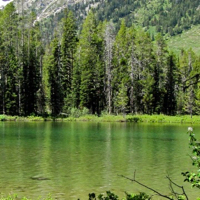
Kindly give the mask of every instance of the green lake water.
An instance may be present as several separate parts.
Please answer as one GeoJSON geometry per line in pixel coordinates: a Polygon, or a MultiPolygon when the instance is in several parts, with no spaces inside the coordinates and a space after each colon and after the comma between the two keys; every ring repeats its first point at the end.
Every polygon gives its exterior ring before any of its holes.
{"type": "MultiPolygon", "coordinates": [[[[19,197],[25,196],[34,199],[38,197],[47,197],[49,193],[54,199],[84,200],[88,199],[88,193],[94,192],[98,194],[110,190],[123,197],[125,191],[132,193],[137,193],[140,191],[145,191],[150,194],[152,193],[137,185],[117,175],[124,175],[132,178],[136,169],[136,179],[157,190],[166,194],[170,193],[168,181],[165,177],[168,175],[177,183],[185,186],[186,191],[191,200],[195,199],[200,193],[199,189],[192,189],[189,183],[183,183],[184,177],[180,174],[191,168],[190,150],[188,146],[188,135],[186,134],[188,125],[181,125],[173,124],[169,125],[157,124],[112,123],[66,122],[0,122],[0,193],[9,194],[17,193],[19,197]]],[[[195,126],[194,130],[198,138],[200,138],[200,126],[195,126]]]]}

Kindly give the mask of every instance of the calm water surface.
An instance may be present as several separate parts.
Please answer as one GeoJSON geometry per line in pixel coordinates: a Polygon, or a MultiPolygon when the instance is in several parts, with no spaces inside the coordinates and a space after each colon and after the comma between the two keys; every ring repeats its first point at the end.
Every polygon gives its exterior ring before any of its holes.
{"type": "MultiPolygon", "coordinates": [[[[25,196],[35,199],[39,196],[43,198],[50,194],[57,199],[77,199],[86,200],[89,192],[103,193],[108,190],[115,192],[120,196],[124,196],[124,191],[136,193],[145,189],[117,175],[124,175],[132,178],[136,169],[136,178],[140,181],[166,194],[170,193],[168,182],[165,177],[168,173],[172,179],[179,184],[185,186],[191,200],[200,195],[198,189],[192,189],[189,183],[183,183],[184,178],[182,177],[181,172],[191,169],[191,161],[188,155],[190,152],[188,145],[187,125],[136,124],[126,123],[99,123],[77,122],[0,122],[0,192],[5,194],[16,193],[21,197],[25,196]],[[37,180],[37,178],[43,178],[48,180],[37,180]]],[[[195,126],[194,131],[200,139],[200,126],[195,126]]]]}

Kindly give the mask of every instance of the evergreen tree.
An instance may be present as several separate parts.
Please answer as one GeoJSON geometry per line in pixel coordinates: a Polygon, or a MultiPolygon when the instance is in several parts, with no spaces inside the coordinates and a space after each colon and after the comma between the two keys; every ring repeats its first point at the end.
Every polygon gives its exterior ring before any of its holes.
{"type": "Polygon", "coordinates": [[[27,43],[24,44],[24,55],[27,55],[27,57],[23,59],[23,72],[22,93],[22,97],[23,111],[25,115],[36,114],[37,114],[37,101],[38,99],[37,94],[40,87],[41,80],[40,57],[41,53],[40,48],[40,35],[39,28],[37,25],[33,26],[33,24],[35,20],[35,15],[33,12],[30,16],[29,23],[29,28],[26,33],[27,39],[27,43]]]}
{"type": "Polygon", "coordinates": [[[158,113],[162,113],[164,110],[164,96],[166,92],[165,87],[167,80],[166,76],[167,74],[167,61],[168,53],[167,46],[161,34],[158,34],[156,37],[156,50],[155,54],[156,64],[154,68],[154,77],[155,81],[154,88],[154,100],[153,104],[154,108],[154,112],[158,113]]]}
{"type": "Polygon", "coordinates": [[[130,112],[133,113],[137,112],[136,98],[135,95],[136,94],[135,91],[136,86],[135,81],[136,83],[136,78],[137,68],[139,63],[137,55],[136,46],[136,31],[134,26],[132,26],[129,30],[128,35],[129,39],[128,52],[128,59],[130,79],[130,84],[129,88],[130,92],[129,96],[130,102],[130,112]]]}
{"type": "Polygon", "coordinates": [[[166,79],[165,90],[166,90],[164,98],[164,104],[163,108],[164,114],[170,115],[174,115],[176,111],[176,92],[175,88],[177,84],[177,71],[176,66],[175,55],[171,54],[170,54],[168,58],[167,72],[166,79]]]}
{"type": "Polygon", "coordinates": [[[1,109],[4,114],[9,114],[11,115],[18,114],[18,99],[17,82],[18,76],[17,61],[16,57],[17,45],[17,34],[18,36],[17,23],[18,16],[14,7],[13,3],[9,3],[5,8],[1,14],[0,23],[0,35],[1,39],[0,43],[1,49],[1,64],[0,68],[1,72],[1,97],[2,101],[1,103],[2,107],[1,109]]]}
{"type": "Polygon", "coordinates": [[[123,116],[125,114],[128,101],[127,90],[127,89],[123,82],[120,84],[119,91],[116,96],[115,99],[114,103],[115,109],[117,112],[117,114],[121,112],[122,114],[123,112],[123,116]]]}
{"type": "MultiPolygon", "coordinates": [[[[113,61],[113,77],[112,81],[113,95],[113,99],[117,100],[117,96],[119,92],[121,83],[123,82],[123,84],[127,86],[129,80],[128,65],[128,59],[127,48],[128,50],[127,41],[127,29],[124,20],[122,20],[120,28],[116,36],[116,41],[115,39],[113,54],[114,52],[113,61]]],[[[115,112],[118,112],[117,107],[115,107],[115,112]]],[[[115,101],[114,104],[115,105],[116,105],[115,101]]]]}
{"type": "Polygon", "coordinates": [[[80,92],[81,78],[80,63],[80,59],[79,52],[76,53],[76,58],[73,70],[72,88],[72,95],[71,93],[72,99],[72,107],[74,107],[79,108],[80,104],[80,92]]]}
{"type": "Polygon", "coordinates": [[[67,8],[65,11],[65,15],[62,21],[62,27],[63,25],[62,32],[61,49],[61,53],[62,73],[62,79],[63,95],[65,99],[65,105],[66,109],[72,106],[72,98],[71,94],[72,90],[72,83],[73,73],[74,63],[74,59],[76,48],[77,39],[76,32],[75,20],[71,11],[68,11],[67,8]]]}
{"type": "Polygon", "coordinates": [[[198,103],[197,90],[200,77],[199,64],[199,59],[194,53],[192,50],[187,51],[189,52],[183,51],[182,50],[181,55],[179,61],[180,65],[179,67],[180,79],[181,83],[180,85],[181,89],[179,93],[179,95],[182,94],[183,102],[182,101],[182,106],[180,109],[184,112],[191,115],[192,117],[192,114],[196,114],[198,111],[198,103]]]}
{"type": "Polygon", "coordinates": [[[59,115],[62,110],[63,104],[63,95],[62,80],[61,61],[61,57],[60,46],[57,35],[56,35],[51,44],[51,54],[49,58],[49,62],[48,71],[49,72],[48,79],[50,91],[50,103],[52,116],[55,116],[59,115]]]}
{"type": "Polygon", "coordinates": [[[18,71],[17,66],[17,62],[15,58],[15,55],[11,54],[10,54],[8,58],[9,61],[8,66],[7,72],[6,75],[6,82],[4,86],[6,91],[5,92],[5,113],[8,115],[17,115],[18,113],[18,102],[17,79],[18,75],[17,77],[18,71]]]}
{"type": "MultiPolygon", "coordinates": [[[[5,9],[0,11],[0,112],[4,114],[17,115],[44,114],[46,111],[54,116],[57,116],[64,111],[68,113],[71,108],[78,108],[83,109],[85,106],[92,114],[100,114],[102,110],[106,110],[110,113],[146,113],[150,114],[157,113],[161,113],[172,115],[177,113],[184,114],[199,114],[200,97],[199,86],[200,70],[199,66],[200,62],[200,58],[191,50],[187,51],[182,51],[179,59],[172,53],[169,54],[165,41],[161,34],[157,34],[155,42],[152,42],[150,35],[141,28],[135,26],[127,27],[126,20],[121,20],[121,24],[118,31],[115,36],[115,30],[112,23],[105,23],[98,22],[93,12],[90,12],[85,20],[78,39],[75,23],[73,15],[70,11],[66,10],[61,25],[60,38],[56,34],[50,45],[46,46],[46,55],[44,55],[41,39],[40,24],[35,21],[36,17],[34,13],[27,15],[23,11],[20,17],[16,12],[13,4],[11,2],[5,9]]],[[[170,31],[167,24],[163,28],[162,32],[170,31]]],[[[188,20],[185,16],[180,23],[184,21],[187,26],[188,20]]],[[[127,10],[123,9],[122,15],[127,10]]],[[[157,8],[162,9],[159,4],[157,8]]]]}
{"type": "Polygon", "coordinates": [[[105,100],[104,95],[104,87],[103,83],[104,79],[104,74],[103,51],[103,40],[98,31],[98,24],[93,13],[91,11],[87,17],[83,25],[83,28],[80,37],[79,47],[78,51],[80,51],[80,64],[79,64],[81,72],[80,95],[80,104],[81,108],[86,107],[93,113],[99,113],[103,109],[105,100]]]}
{"type": "Polygon", "coordinates": [[[150,97],[147,103],[152,104],[153,99],[151,94],[151,90],[147,90],[147,88],[151,88],[152,81],[153,75],[153,69],[155,61],[155,58],[153,54],[153,46],[152,42],[150,38],[150,35],[143,30],[139,28],[136,32],[135,45],[136,45],[135,54],[135,59],[134,75],[135,73],[134,82],[134,96],[135,100],[134,101],[135,113],[138,113],[151,112],[147,110],[145,112],[145,108],[149,107],[149,105],[147,106],[145,101],[144,98],[149,94],[151,98],[150,97]]]}

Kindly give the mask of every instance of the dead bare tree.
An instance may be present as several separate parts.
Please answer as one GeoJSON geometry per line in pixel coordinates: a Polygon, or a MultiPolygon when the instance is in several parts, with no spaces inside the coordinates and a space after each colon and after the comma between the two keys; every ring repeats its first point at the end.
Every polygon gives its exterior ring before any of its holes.
{"type": "Polygon", "coordinates": [[[106,94],[108,109],[108,113],[111,114],[112,110],[112,84],[111,86],[112,78],[112,65],[113,53],[114,35],[114,25],[112,23],[108,23],[105,30],[104,40],[105,44],[105,54],[104,52],[106,67],[106,81],[105,79],[106,85],[106,94]]]}

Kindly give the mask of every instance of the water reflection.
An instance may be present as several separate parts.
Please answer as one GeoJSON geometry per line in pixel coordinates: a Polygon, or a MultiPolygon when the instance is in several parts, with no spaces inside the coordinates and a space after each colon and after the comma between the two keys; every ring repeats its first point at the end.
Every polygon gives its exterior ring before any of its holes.
{"type": "MultiPolygon", "coordinates": [[[[91,192],[97,192],[99,193],[111,190],[122,196],[125,191],[134,192],[138,192],[144,189],[118,176],[120,174],[132,177],[135,170],[137,170],[137,178],[146,184],[163,192],[168,193],[168,184],[165,177],[168,172],[172,178],[180,184],[183,184],[183,178],[180,174],[181,172],[191,168],[190,160],[187,154],[190,152],[188,148],[188,137],[185,133],[188,126],[168,125],[156,125],[120,123],[88,123],[84,122],[74,123],[52,122],[22,123],[10,122],[4,122],[0,124],[0,157],[1,161],[0,170],[0,186],[1,192],[6,193],[14,192],[22,196],[27,196],[35,199],[39,196],[44,197],[51,193],[54,198],[61,199],[87,199],[87,194],[91,192]]],[[[189,191],[192,199],[198,195],[196,190],[189,191]]],[[[200,127],[196,127],[197,132],[200,127]]],[[[186,188],[190,188],[188,184],[186,188]]]]}

